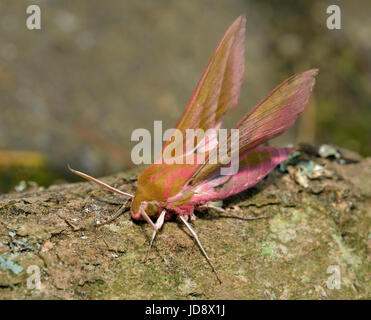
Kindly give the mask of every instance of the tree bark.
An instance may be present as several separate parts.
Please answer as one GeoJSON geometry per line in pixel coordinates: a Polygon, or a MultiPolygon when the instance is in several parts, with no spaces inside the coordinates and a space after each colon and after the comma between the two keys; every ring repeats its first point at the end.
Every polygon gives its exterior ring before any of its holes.
{"type": "MultiPolygon", "coordinates": [[[[371,181],[371,158],[362,158],[346,150],[327,158],[319,157],[317,148],[303,144],[295,157],[275,170],[255,187],[224,201],[225,214],[211,210],[198,212],[192,225],[224,283],[220,285],[187,229],[177,222],[166,222],[155,241],[147,263],[142,263],[153,231],[147,224],[133,222],[128,211],[110,224],[96,228],[97,221],[104,222],[125,202],[124,198],[87,182],[52,186],[44,190],[34,189],[0,195],[0,299],[100,299],[181,299],[188,298],[217,299],[370,299],[369,272],[371,181]],[[268,216],[268,218],[250,221],[228,217],[230,212],[245,216],[268,216]]],[[[135,193],[136,175],[130,172],[102,178],[108,183],[128,192],[135,193]]]]}

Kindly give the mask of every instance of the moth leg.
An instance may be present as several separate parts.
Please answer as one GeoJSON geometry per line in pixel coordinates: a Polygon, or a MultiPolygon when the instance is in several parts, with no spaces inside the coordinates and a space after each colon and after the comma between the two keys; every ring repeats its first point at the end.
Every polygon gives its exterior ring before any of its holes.
{"type": "MultiPolygon", "coordinates": [[[[164,219],[166,212],[164,209],[158,218],[155,224],[155,225],[159,231],[160,230],[164,222],[164,219]]],[[[147,261],[149,254],[151,248],[154,240],[156,236],[157,232],[156,229],[153,233],[150,243],[145,256],[144,261],[145,262],[147,261]]]]}
{"type": "Polygon", "coordinates": [[[223,213],[228,216],[230,216],[238,219],[245,220],[253,220],[269,218],[268,216],[260,216],[256,217],[250,216],[244,216],[236,214],[232,212],[226,211],[226,209],[223,213]]]}
{"type": "Polygon", "coordinates": [[[157,227],[153,222],[145,211],[143,207],[146,205],[146,202],[142,202],[139,209],[142,216],[152,228],[156,231],[158,231],[158,228],[157,227]]]}
{"type": "Polygon", "coordinates": [[[211,267],[217,278],[221,285],[222,282],[214,266],[208,256],[206,252],[200,242],[196,233],[195,232],[188,223],[185,218],[181,215],[179,217],[189,230],[193,236],[202,252],[205,257],[207,261],[211,267]]]}
{"type": "Polygon", "coordinates": [[[223,208],[212,204],[207,204],[203,205],[196,208],[206,209],[210,209],[214,210],[218,212],[224,213],[227,211],[223,208]]]}
{"type": "Polygon", "coordinates": [[[207,203],[204,205],[198,207],[198,208],[205,209],[211,209],[217,212],[225,214],[225,215],[239,219],[246,220],[254,220],[268,218],[268,216],[258,216],[260,217],[245,216],[239,215],[230,211],[228,211],[223,208],[216,203],[214,205],[214,202],[210,202],[212,203],[207,203]]]}
{"type": "Polygon", "coordinates": [[[124,210],[128,208],[128,203],[130,199],[127,199],[124,204],[107,220],[101,223],[99,223],[95,226],[98,227],[108,224],[117,219],[120,215],[124,213],[124,210]]]}

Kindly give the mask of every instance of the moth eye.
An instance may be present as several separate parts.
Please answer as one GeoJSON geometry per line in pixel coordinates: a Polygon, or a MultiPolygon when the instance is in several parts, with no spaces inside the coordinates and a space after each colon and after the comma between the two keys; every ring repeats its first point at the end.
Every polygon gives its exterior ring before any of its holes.
{"type": "Polygon", "coordinates": [[[159,208],[157,204],[153,202],[148,202],[147,204],[146,211],[148,215],[152,215],[157,213],[159,208]]]}

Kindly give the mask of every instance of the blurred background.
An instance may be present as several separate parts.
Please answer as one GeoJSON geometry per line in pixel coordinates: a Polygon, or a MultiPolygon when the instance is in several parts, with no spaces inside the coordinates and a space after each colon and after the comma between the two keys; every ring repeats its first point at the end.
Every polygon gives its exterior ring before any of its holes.
{"type": "Polygon", "coordinates": [[[273,146],[299,142],[328,143],[351,149],[365,156],[371,155],[371,48],[370,1],[325,1],[211,0],[152,0],[128,1],[72,0],[68,1],[48,0],[40,1],[0,0],[0,192],[23,189],[36,183],[25,184],[22,180],[31,180],[42,186],[76,180],[66,169],[66,164],[95,176],[110,174],[133,167],[130,158],[130,152],[135,143],[130,141],[131,132],[138,127],[153,130],[153,120],[162,120],[164,129],[174,127],[189,99],[215,47],[229,25],[243,12],[247,17],[246,42],[246,73],[239,106],[227,116],[223,126],[229,128],[274,87],[294,73],[315,67],[321,69],[310,105],[297,124],[287,133],[273,141],[273,146]],[[31,4],[38,4],[41,10],[41,30],[27,30],[26,25],[26,7],[31,4]],[[326,27],[327,7],[337,3],[341,9],[341,30],[330,30],[326,27]]]}

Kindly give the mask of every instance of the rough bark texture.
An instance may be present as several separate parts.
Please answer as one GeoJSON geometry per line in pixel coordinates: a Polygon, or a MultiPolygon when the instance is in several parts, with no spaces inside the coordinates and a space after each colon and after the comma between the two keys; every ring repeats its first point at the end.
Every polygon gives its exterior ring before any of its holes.
{"type": "MultiPolygon", "coordinates": [[[[268,219],[245,221],[211,211],[198,213],[193,225],[224,283],[220,285],[187,230],[177,222],[167,222],[156,240],[148,262],[142,263],[152,231],[147,224],[134,223],[127,212],[111,224],[98,228],[93,227],[97,221],[103,221],[123,204],[124,199],[90,183],[81,183],[51,186],[45,190],[29,190],[0,196],[0,299],[96,299],[138,299],[155,298],[190,299],[194,298],[215,299],[349,299],[370,298],[369,271],[371,182],[371,158],[361,159],[345,151],[340,158],[322,158],[316,155],[316,150],[307,146],[286,165],[276,169],[256,187],[223,202],[225,208],[246,216],[268,215],[268,219]],[[41,273],[41,287],[37,289],[28,288],[27,284],[35,269],[26,270],[32,265],[39,266],[41,273]],[[340,270],[340,282],[330,282],[337,274],[340,270]],[[313,163],[326,165],[325,168],[313,167],[313,163]],[[331,289],[331,284],[340,287],[331,289]]],[[[116,184],[123,190],[135,192],[136,175],[131,172],[104,178],[107,183],[116,184]]]]}

